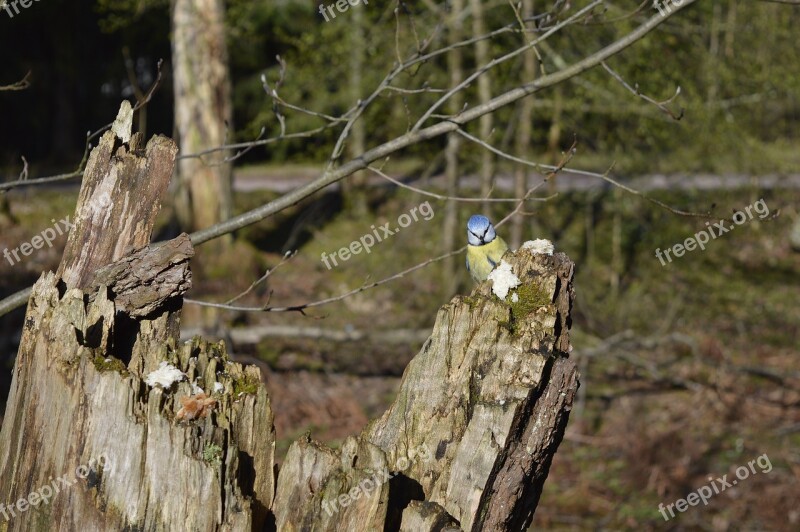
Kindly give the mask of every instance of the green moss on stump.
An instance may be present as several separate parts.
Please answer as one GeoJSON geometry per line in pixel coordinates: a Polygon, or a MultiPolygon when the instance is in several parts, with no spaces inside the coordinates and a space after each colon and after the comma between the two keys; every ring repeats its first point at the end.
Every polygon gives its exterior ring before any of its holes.
{"type": "Polygon", "coordinates": [[[207,443],[203,451],[203,460],[207,463],[216,467],[221,466],[222,452],[222,448],[214,443],[207,443]]]}
{"type": "Polygon", "coordinates": [[[256,378],[252,376],[248,375],[241,378],[235,380],[233,384],[233,390],[234,396],[238,396],[240,393],[251,394],[256,394],[257,392],[260,381],[256,378]]]}
{"type": "Polygon", "coordinates": [[[499,324],[513,334],[518,333],[518,325],[523,322],[531,314],[551,304],[551,297],[549,292],[542,287],[537,282],[533,281],[529,283],[521,285],[512,291],[506,298],[508,307],[510,311],[508,320],[499,321],[499,324]],[[518,298],[517,301],[512,301],[513,294],[517,294],[518,298]]]}
{"type": "Polygon", "coordinates": [[[115,371],[123,376],[127,376],[129,373],[125,364],[119,359],[112,357],[104,357],[100,355],[96,355],[92,361],[96,369],[101,372],[110,371],[115,371]]]}

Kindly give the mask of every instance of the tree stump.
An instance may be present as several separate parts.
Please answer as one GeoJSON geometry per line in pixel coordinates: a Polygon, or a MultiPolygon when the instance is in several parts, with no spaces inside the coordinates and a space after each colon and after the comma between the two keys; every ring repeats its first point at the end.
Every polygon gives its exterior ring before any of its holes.
{"type": "Polygon", "coordinates": [[[578,385],[576,365],[568,358],[573,266],[565,254],[535,255],[524,249],[505,256],[522,283],[516,290],[518,301],[505,303],[492,294],[489,282],[481,284],[469,297],[458,296],[440,309],[430,338],[406,369],[397,399],[385,414],[335,452],[305,437],[292,445],[278,478],[275,506],[277,530],[447,530],[525,530],[530,523],[553,457],[562,438],[578,385]]]}
{"type": "Polygon", "coordinates": [[[256,367],[230,362],[223,346],[198,339],[179,344],[181,298],[191,285],[190,259],[194,253],[187,234],[160,245],[149,245],[155,217],[175,164],[176,146],[169,138],[155,137],[143,148],[137,134],[126,145],[109,131],[91,155],[59,272],[43,274],[32,290],[0,438],[0,527],[4,530],[278,531],[369,530],[523,530],[530,524],[553,456],[563,436],[578,381],[576,367],[568,357],[573,265],[565,255],[535,255],[525,249],[505,255],[522,284],[502,302],[484,282],[468,297],[457,296],[440,309],[431,336],[406,369],[397,398],[386,413],[334,451],[305,436],[293,444],[276,479],[274,458],[275,434],[269,396],[256,367]]]}
{"type": "Polygon", "coordinates": [[[186,234],[159,246],[148,246],[156,214],[174,168],[177,147],[169,138],[154,137],[143,150],[136,134],[125,147],[108,131],[91,154],[78,202],[74,223],[58,273],[45,273],[35,285],[30,299],[0,439],[0,502],[4,502],[0,524],[10,530],[260,530],[267,520],[274,493],[274,430],[269,398],[255,367],[245,368],[228,360],[224,347],[198,340],[178,345],[181,298],[192,282],[188,262],[194,251],[186,234]],[[146,384],[145,377],[166,361],[185,374],[183,380],[164,389],[146,384]],[[185,414],[198,399],[204,403],[202,415],[185,414]],[[197,396],[199,387],[207,396],[197,396]]]}

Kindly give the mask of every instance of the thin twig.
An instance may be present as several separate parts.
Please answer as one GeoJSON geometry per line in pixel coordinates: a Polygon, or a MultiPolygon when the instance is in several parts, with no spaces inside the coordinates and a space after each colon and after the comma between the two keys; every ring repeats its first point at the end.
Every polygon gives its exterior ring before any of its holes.
{"type": "Polygon", "coordinates": [[[0,86],[0,91],[18,91],[27,89],[31,85],[29,80],[31,73],[29,70],[23,78],[23,79],[10,85],[4,86],[0,86]]]}
{"type": "Polygon", "coordinates": [[[290,260],[296,255],[297,251],[290,251],[285,253],[280,262],[271,269],[268,269],[262,277],[252,283],[248,289],[226,302],[225,304],[229,305],[249,294],[253,289],[263,282],[275,271],[281,266],[290,260]]]}
{"type": "Polygon", "coordinates": [[[316,307],[339,301],[361,292],[387,283],[400,278],[412,272],[422,268],[432,263],[440,261],[452,256],[462,253],[466,249],[466,245],[458,249],[440,256],[430,259],[384,279],[370,283],[366,283],[360,287],[349,291],[343,294],[309,303],[294,306],[276,307],[265,306],[263,307],[245,307],[200,301],[191,299],[184,299],[184,302],[197,305],[227,310],[247,312],[298,312],[305,315],[305,309],[316,307]]]}
{"type": "Polygon", "coordinates": [[[445,201],[453,201],[471,203],[496,202],[497,203],[515,203],[521,201],[547,201],[554,198],[557,195],[552,195],[547,197],[527,198],[480,198],[458,197],[443,195],[417,188],[402,182],[391,177],[372,165],[367,168],[381,177],[395,184],[400,187],[422,195],[445,201]]]}
{"type": "Polygon", "coordinates": [[[670,98],[661,102],[659,102],[640,92],[638,83],[633,87],[626,82],[620,75],[608,66],[606,62],[601,62],[601,64],[609,74],[613,77],[629,91],[636,96],[653,105],[666,114],[675,120],[678,121],[682,119],[684,115],[684,110],[681,106],[679,115],[676,115],[665,105],[673,102],[681,93],[681,88],[678,86],[674,95],[670,98]]]}
{"type": "Polygon", "coordinates": [[[456,131],[466,138],[482,146],[500,156],[518,163],[530,166],[538,170],[545,169],[551,171],[562,169],[571,173],[599,178],[630,193],[640,197],[656,205],[669,211],[674,214],[688,217],[711,218],[712,212],[701,213],[686,211],[672,207],[665,203],[619,182],[610,177],[609,174],[615,165],[613,162],[605,173],[600,173],[566,167],[560,168],[557,166],[535,163],[506,153],[478,138],[460,129],[456,131]]]}
{"type": "MultiPolygon", "coordinates": [[[[0,183],[0,193],[9,190],[21,185],[38,185],[72,179],[83,175],[85,165],[92,147],[91,141],[112,126],[113,122],[102,127],[94,132],[88,132],[83,156],[76,170],[72,172],[49,177],[39,178],[33,180],[27,179],[0,183]]],[[[148,103],[160,84],[162,76],[161,67],[164,60],[159,60],[157,67],[157,75],[153,84],[143,100],[139,101],[133,108],[133,112],[138,110],[148,103]]]]}

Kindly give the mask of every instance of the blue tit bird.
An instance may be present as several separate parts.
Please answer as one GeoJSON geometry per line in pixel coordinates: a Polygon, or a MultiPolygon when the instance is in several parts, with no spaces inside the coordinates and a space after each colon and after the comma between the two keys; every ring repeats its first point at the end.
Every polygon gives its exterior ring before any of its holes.
{"type": "Polygon", "coordinates": [[[496,234],[495,228],[487,217],[480,215],[472,215],[468,221],[467,230],[468,243],[466,261],[467,268],[475,282],[484,281],[499,262],[508,248],[506,242],[496,234]]]}

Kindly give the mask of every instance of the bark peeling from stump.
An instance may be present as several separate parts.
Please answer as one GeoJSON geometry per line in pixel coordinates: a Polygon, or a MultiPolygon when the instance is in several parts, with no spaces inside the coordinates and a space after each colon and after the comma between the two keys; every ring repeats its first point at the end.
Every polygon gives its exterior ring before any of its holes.
{"type": "Polygon", "coordinates": [[[128,145],[119,143],[114,133],[107,131],[89,158],[71,231],[58,273],[45,273],[34,286],[29,303],[0,439],[0,501],[8,503],[23,498],[63,476],[74,481],[76,468],[106,456],[111,467],[93,467],[86,478],[66,486],[48,502],[17,513],[6,525],[9,530],[259,530],[269,524],[275,481],[273,472],[275,437],[269,397],[256,368],[230,362],[223,346],[196,339],[178,346],[181,300],[191,284],[189,261],[194,252],[187,234],[160,245],[148,246],[159,204],[174,169],[177,146],[168,138],[157,136],[143,148],[141,135],[133,134],[128,145]],[[144,377],[164,360],[174,365],[189,377],[165,390],[145,384],[144,377]],[[181,421],[177,415],[187,397],[196,396],[194,386],[200,386],[209,397],[207,415],[181,421]]]}

